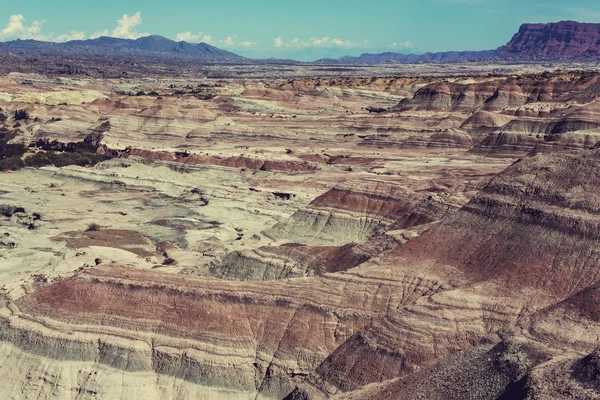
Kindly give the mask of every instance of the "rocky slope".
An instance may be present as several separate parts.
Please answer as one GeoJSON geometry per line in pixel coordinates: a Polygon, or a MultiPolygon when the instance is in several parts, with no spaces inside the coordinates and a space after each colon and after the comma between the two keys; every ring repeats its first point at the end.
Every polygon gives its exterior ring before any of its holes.
{"type": "MultiPolygon", "coordinates": [[[[569,391],[585,399],[597,397],[595,348],[600,327],[596,302],[600,272],[596,267],[600,242],[598,235],[600,152],[594,150],[571,154],[539,155],[516,163],[491,181],[472,201],[409,241],[383,242],[375,240],[345,251],[372,255],[352,261],[339,249],[289,246],[256,249],[252,252],[240,252],[217,268],[228,279],[271,279],[259,282],[239,282],[203,277],[182,276],[152,269],[101,262],[51,282],[40,279],[25,285],[26,292],[17,298],[4,296],[0,328],[2,368],[11,378],[2,389],[34,397],[51,394],[58,396],[77,390],[82,398],[105,397],[110,394],[164,398],[161,387],[166,384],[185,398],[201,395],[235,398],[422,398],[520,398],[567,398],[569,391]],[[294,275],[267,272],[287,263],[302,273],[294,275]],[[121,372],[127,384],[112,385],[111,393],[103,386],[121,372]],[[297,266],[327,266],[324,270],[307,273],[297,266]],[[31,367],[36,359],[44,361],[44,370],[31,367]],[[330,264],[334,260],[347,260],[341,265],[330,264]],[[143,384],[154,375],[153,384],[143,384]]],[[[404,222],[404,212],[397,213],[398,199],[380,205],[380,218],[393,216],[404,222]]],[[[360,198],[360,192],[348,192],[341,197],[360,198]]],[[[343,208],[362,202],[348,201],[343,208]]],[[[11,294],[19,287],[9,285],[11,294]]]]}
{"type": "Polygon", "coordinates": [[[337,186],[313,201],[305,208],[296,212],[287,220],[264,232],[267,236],[284,241],[315,245],[340,245],[353,242],[363,242],[376,235],[380,235],[388,230],[406,229],[438,220],[453,210],[452,206],[438,201],[429,195],[423,194],[409,194],[403,187],[379,181],[357,183],[353,182],[337,186]]]}
{"type": "Polygon", "coordinates": [[[451,382],[461,381],[475,398],[552,398],[573,388],[585,398],[595,398],[600,393],[592,378],[553,378],[549,370],[553,368],[563,369],[596,349],[599,329],[595,299],[600,272],[596,266],[600,241],[597,235],[598,193],[595,186],[600,153],[591,150],[582,155],[540,156],[518,162],[500,175],[466,206],[432,229],[389,254],[375,268],[400,269],[406,274],[437,279],[447,290],[427,297],[373,322],[358,332],[327,358],[290,398],[321,398],[333,395],[340,398],[373,398],[370,389],[362,393],[360,388],[368,384],[389,381],[376,389],[380,398],[391,395],[398,398],[443,397],[448,393],[454,393],[451,398],[461,398],[451,382]],[[444,387],[453,387],[452,392],[446,392],[444,387]],[[470,370],[470,363],[477,365],[476,369],[470,370]],[[490,344],[500,344],[492,350],[490,344]],[[493,361],[497,357],[505,361],[493,361]]]}

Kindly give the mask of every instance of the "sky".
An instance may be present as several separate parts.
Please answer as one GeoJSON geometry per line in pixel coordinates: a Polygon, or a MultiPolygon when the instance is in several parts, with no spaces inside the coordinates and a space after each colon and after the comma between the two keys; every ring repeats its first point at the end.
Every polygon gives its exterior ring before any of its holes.
{"type": "Polygon", "coordinates": [[[18,38],[57,41],[84,39],[106,36],[133,38],[154,34],[194,43],[203,41],[215,46],[249,57],[263,58],[276,57],[310,61],[322,58],[385,52],[418,53],[455,50],[481,50],[494,49],[508,42],[523,22],[553,22],[564,20],[600,23],[600,1],[594,0],[316,0],[90,0],[0,0],[0,42],[18,38]]]}

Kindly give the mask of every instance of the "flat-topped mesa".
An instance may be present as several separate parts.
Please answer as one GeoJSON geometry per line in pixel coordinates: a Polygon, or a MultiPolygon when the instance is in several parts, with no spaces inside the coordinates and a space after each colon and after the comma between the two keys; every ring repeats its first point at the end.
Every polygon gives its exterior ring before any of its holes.
{"type": "Polygon", "coordinates": [[[557,23],[539,24],[523,24],[509,43],[499,49],[500,55],[551,58],[593,58],[600,57],[600,24],[588,23],[581,23],[573,21],[562,21],[557,23]]]}

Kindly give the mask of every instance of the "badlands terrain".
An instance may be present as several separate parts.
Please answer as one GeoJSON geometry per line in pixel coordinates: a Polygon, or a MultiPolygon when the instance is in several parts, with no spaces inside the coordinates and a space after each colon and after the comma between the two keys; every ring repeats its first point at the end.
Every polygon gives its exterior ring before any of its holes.
{"type": "Polygon", "coordinates": [[[0,195],[0,399],[560,399],[596,399],[600,394],[600,75],[595,65],[547,65],[309,66],[234,66],[140,76],[131,67],[129,75],[8,73],[0,77],[1,154],[0,195]],[[19,144],[26,154],[8,155],[19,144]]]}

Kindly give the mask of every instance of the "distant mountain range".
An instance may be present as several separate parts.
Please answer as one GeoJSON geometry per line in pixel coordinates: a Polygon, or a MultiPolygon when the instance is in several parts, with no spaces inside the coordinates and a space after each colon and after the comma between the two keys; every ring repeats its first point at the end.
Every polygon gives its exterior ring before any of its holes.
{"type": "Polygon", "coordinates": [[[319,61],[327,63],[358,63],[377,64],[394,62],[399,63],[445,63],[502,60],[530,61],[535,60],[600,60],[600,24],[582,23],[571,21],[563,21],[558,23],[540,24],[523,24],[519,30],[508,44],[495,50],[478,51],[446,52],[418,54],[405,54],[390,52],[375,54],[365,53],[358,57],[345,57],[335,60],[328,59],[319,61]]]}
{"type": "Polygon", "coordinates": [[[124,39],[109,37],[100,37],[95,39],[71,41],[63,43],[46,42],[33,40],[17,40],[0,43],[0,50],[15,52],[37,52],[43,54],[48,54],[70,56],[140,56],[163,57],[183,57],[211,61],[226,62],[243,60],[244,58],[231,52],[223,50],[205,43],[194,44],[183,41],[177,42],[158,35],[154,35],[135,39],[124,39]]]}
{"type": "Polygon", "coordinates": [[[498,57],[497,50],[490,50],[488,51],[464,51],[460,52],[454,51],[434,53],[429,52],[424,54],[405,54],[392,52],[388,52],[376,54],[365,53],[358,57],[346,56],[336,60],[326,59],[319,61],[327,63],[329,62],[338,63],[354,63],[377,64],[394,62],[406,64],[427,63],[446,63],[469,62],[473,62],[489,60],[498,57]]]}
{"type": "MultiPolygon", "coordinates": [[[[405,54],[390,52],[375,54],[363,54],[358,57],[347,56],[337,59],[325,59],[315,62],[321,64],[341,64],[422,63],[446,63],[492,61],[588,60],[600,60],[600,24],[582,23],[571,21],[563,21],[558,23],[540,24],[524,24],[508,44],[495,50],[429,53],[421,54],[405,54]]],[[[0,51],[28,55],[38,54],[56,57],[74,58],[79,57],[96,57],[109,58],[113,56],[125,56],[158,58],[175,62],[182,59],[215,63],[249,63],[259,61],[249,59],[204,43],[188,43],[184,41],[175,41],[159,36],[154,35],[133,40],[107,37],[58,43],[29,40],[17,40],[0,43],[0,51]]],[[[259,60],[264,63],[291,63],[291,60],[259,60]]]]}

